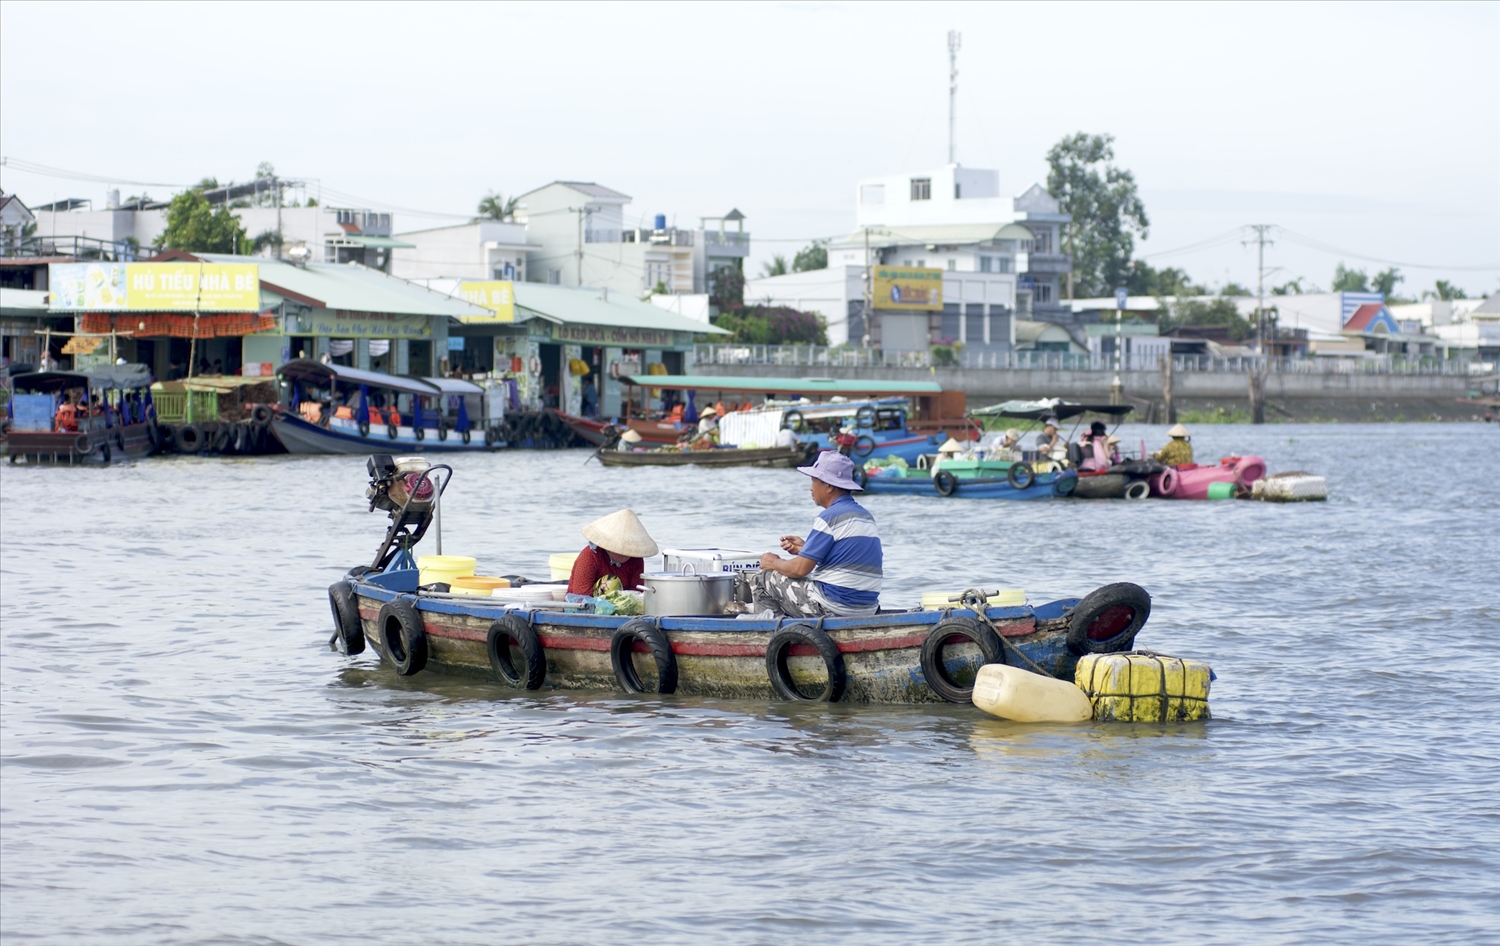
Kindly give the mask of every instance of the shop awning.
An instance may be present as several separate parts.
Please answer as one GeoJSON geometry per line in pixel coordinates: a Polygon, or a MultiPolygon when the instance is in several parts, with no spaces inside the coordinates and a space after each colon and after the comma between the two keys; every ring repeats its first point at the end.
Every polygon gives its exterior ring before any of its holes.
{"type": "Polygon", "coordinates": [[[260,332],[274,331],[277,327],[276,317],[259,313],[211,313],[198,315],[175,313],[85,313],[80,316],[80,331],[92,334],[106,334],[114,332],[139,338],[150,337],[211,338],[218,337],[237,337],[260,332]]]}
{"type": "Polygon", "coordinates": [[[442,393],[439,388],[423,380],[407,376],[395,375],[325,363],[309,359],[295,359],[280,366],[276,371],[279,376],[292,380],[303,381],[320,385],[327,385],[334,381],[354,385],[367,385],[387,390],[430,396],[442,393]]]}

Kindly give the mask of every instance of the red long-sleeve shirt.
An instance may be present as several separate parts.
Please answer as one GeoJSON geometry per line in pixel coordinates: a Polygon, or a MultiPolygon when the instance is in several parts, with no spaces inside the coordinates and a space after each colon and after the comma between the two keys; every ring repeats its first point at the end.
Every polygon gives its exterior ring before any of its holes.
{"type": "Polygon", "coordinates": [[[619,577],[624,590],[636,590],[643,580],[644,562],[642,558],[629,558],[617,566],[610,560],[608,553],[588,545],[579,554],[574,563],[568,586],[569,593],[593,596],[595,584],[599,579],[608,576],[619,577]]]}

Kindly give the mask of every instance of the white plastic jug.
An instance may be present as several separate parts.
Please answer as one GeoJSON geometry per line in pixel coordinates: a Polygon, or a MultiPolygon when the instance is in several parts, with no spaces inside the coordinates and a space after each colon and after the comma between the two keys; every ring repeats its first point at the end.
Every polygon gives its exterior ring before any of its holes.
{"type": "Polygon", "coordinates": [[[1091,719],[1093,714],[1092,704],[1084,691],[1071,682],[1043,676],[1021,668],[1002,664],[988,664],[981,667],[976,676],[972,698],[974,705],[992,715],[1019,722],[1077,722],[1091,719]]]}

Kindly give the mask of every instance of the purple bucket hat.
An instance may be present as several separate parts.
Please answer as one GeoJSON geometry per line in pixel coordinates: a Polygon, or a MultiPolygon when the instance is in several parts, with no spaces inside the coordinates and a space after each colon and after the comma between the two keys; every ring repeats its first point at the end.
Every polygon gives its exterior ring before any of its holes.
{"type": "Polygon", "coordinates": [[[815,478],[831,486],[850,491],[858,491],[863,489],[853,478],[854,466],[850,458],[836,451],[822,451],[811,466],[797,468],[800,472],[815,478]]]}

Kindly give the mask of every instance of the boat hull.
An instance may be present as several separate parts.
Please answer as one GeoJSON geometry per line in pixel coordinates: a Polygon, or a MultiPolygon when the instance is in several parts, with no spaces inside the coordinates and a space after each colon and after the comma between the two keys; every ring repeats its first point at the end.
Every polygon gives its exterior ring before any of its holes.
{"type": "Polygon", "coordinates": [[[138,423],[83,431],[61,432],[16,430],[8,433],[5,450],[13,463],[23,458],[29,463],[79,464],[84,463],[105,463],[124,458],[137,458],[149,455],[154,450],[147,423],[138,423]]]}
{"type": "Polygon", "coordinates": [[[746,449],[722,448],[683,451],[667,450],[622,451],[616,450],[602,450],[596,455],[604,466],[681,466],[794,468],[809,463],[808,451],[801,447],[746,449]]]}
{"type": "MultiPolygon", "coordinates": [[[[945,615],[974,616],[971,610],[886,612],[868,618],[751,620],[720,618],[665,617],[652,619],[667,637],[678,665],[678,693],[690,696],[777,700],[765,663],[767,646],[778,628],[797,623],[819,625],[837,645],[845,664],[847,684],[841,701],[864,703],[931,703],[943,701],[926,683],[920,658],[923,642],[945,615]]],[[[619,691],[609,652],[613,633],[632,618],[545,611],[507,610],[481,599],[475,602],[395,592],[370,582],[351,577],[366,642],[383,659],[395,663],[379,634],[378,617],[382,604],[398,597],[414,602],[427,638],[427,671],[497,680],[488,658],[487,639],[490,624],[507,614],[522,615],[538,634],[546,658],[546,689],[619,691]]],[[[1068,649],[1065,611],[1079,601],[1068,599],[1037,607],[991,608],[987,613],[1009,643],[1054,676],[1069,680],[1077,659],[1068,649]]],[[[812,680],[824,672],[822,661],[809,646],[793,646],[787,663],[793,681],[812,680]]],[[[962,643],[945,649],[945,668],[951,676],[965,664],[976,668],[981,661],[976,645],[962,643]]],[[[637,668],[648,668],[650,659],[638,645],[637,668]]],[[[1007,661],[1021,662],[1006,647],[1007,661]]]]}
{"type": "Polygon", "coordinates": [[[1250,492],[1254,481],[1265,477],[1266,463],[1258,456],[1228,457],[1215,466],[1202,466],[1187,464],[1176,467],[1176,485],[1167,498],[1205,500],[1209,498],[1209,487],[1215,483],[1233,484],[1238,491],[1250,492]]]}
{"type": "Polygon", "coordinates": [[[868,476],[863,491],[876,495],[885,494],[918,495],[947,498],[1019,500],[1035,500],[1048,499],[1058,495],[1056,482],[1061,473],[1050,472],[1035,475],[1032,484],[1023,489],[1017,489],[1004,477],[956,477],[953,493],[945,497],[939,492],[932,476],[906,477],[886,477],[879,474],[868,476]]]}
{"type": "Polygon", "coordinates": [[[419,440],[410,426],[399,426],[395,437],[390,437],[388,427],[372,425],[367,436],[361,436],[355,422],[340,418],[333,419],[327,428],[310,423],[298,416],[278,412],[271,421],[271,432],[290,454],[321,454],[367,455],[375,453],[447,453],[482,452],[504,446],[504,442],[486,445],[482,431],[472,431],[470,444],[464,444],[460,434],[450,431],[446,440],[439,440],[434,432],[424,430],[424,438],[419,440]]]}

